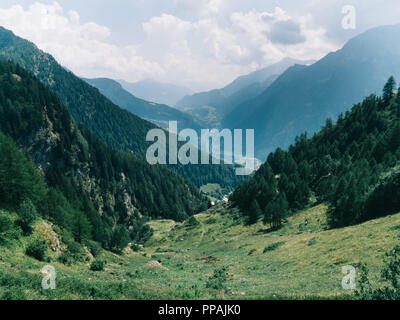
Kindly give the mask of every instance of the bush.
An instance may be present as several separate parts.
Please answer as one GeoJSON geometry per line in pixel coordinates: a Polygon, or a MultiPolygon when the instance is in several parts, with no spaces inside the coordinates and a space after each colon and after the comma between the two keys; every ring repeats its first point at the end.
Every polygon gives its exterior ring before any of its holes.
{"type": "Polygon", "coordinates": [[[19,288],[14,288],[10,290],[8,290],[1,296],[1,300],[15,300],[13,301],[22,300],[27,300],[27,297],[23,289],[19,288]]]}
{"type": "Polygon", "coordinates": [[[264,248],[263,253],[266,253],[267,252],[276,250],[277,248],[285,244],[285,242],[278,242],[274,243],[264,248]]]}
{"type": "Polygon", "coordinates": [[[71,266],[75,261],[74,257],[73,256],[70,252],[66,251],[67,252],[63,252],[58,258],[58,261],[63,264],[69,266],[71,266]]]}
{"type": "Polygon", "coordinates": [[[67,250],[72,254],[73,258],[77,261],[84,262],[87,257],[87,255],[82,245],[77,242],[73,241],[69,241],[68,243],[67,241],[67,250]]]}
{"type": "Polygon", "coordinates": [[[396,246],[396,247],[385,254],[384,261],[384,266],[381,272],[381,277],[384,282],[385,283],[390,285],[388,286],[377,288],[373,288],[369,279],[369,272],[367,266],[361,263],[360,270],[359,290],[356,291],[355,294],[358,299],[365,300],[399,300],[400,298],[400,246],[396,246]]]}
{"type": "Polygon", "coordinates": [[[139,224],[134,225],[132,229],[130,231],[130,238],[135,242],[138,244],[144,244],[151,238],[154,233],[154,231],[149,225],[145,225],[141,223],[137,223],[139,224]]]}
{"type": "Polygon", "coordinates": [[[15,226],[12,220],[12,219],[5,214],[1,212],[0,213],[0,243],[1,245],[5,245],[9,239],[18,239],[20,235],[21,234],[19,234],[21,230],[15,226]]]}
{"type": "Polygon", "coordinates": [[[67,245],[67,251],[63,252],[58,258],[58,261],[64,264],[69,266],[76,262],[84,262],[88,257],[85,251],[82,246],[78,243],[72,240],[65,240],[65,241],[67,245]]]}
{"type": "Polygon", "coordinates": [[[313,238],[308,241],[308,246],[312,246],[316,244],[318,241],[316,238],[313,238]]]}
{"type": "Polygon", "coordinates": [[[191,216],[186,220],[185,224],[186,226],[193,227],[198,226],[200,224],[198,220],[193,216],[191,216]]]}
{"type": "Polygon", "coordinates": [[[86,245],[91,254],[95,257],[98,257],[103,252],[103,248],[102,247],[98,242],[92,241],[87,241],[86,245]]]}
{"type": "Polygon", "coordinates": [[[35,239],[34,241],[30,243],[26,249],[25,253],[29,256],[36,259],[40,261],[42,261],[44,260],[47,248],[46,242],[44,240],[40,239],[35,239]]]}
{"type": "Polygon", "coordinates": [[[13,227],[13,223],[11,219],[7,216],[0,213],[0,234],[8,231],[13,227]]]}
{"type": "Polygon", "coordinates": [[[92,262],[90,266],[90,270],[95,271],[103,271],[104,269],[105,264],[104,261],[100,260],[96,260],[92,262]]]}
{"type": "Polygon", "coordinates": [[[112,233],[112,235],[110,241],[110,250],[116,253],[121,253],[123,249],[125,249],[129,243],[130,239],[129,235],[125,227],[121,225],[115,227],[112,233]]]}
{"type": "Polygon", "coordinates": [[[141,251],[141,247],[137,244],[133,244],[132,243],[131,248],[134,252],[138,252],[141,251]]]}
{"type": "Polygon", "coordinates": [[[227,272],[228,268],[224,266],[220,268],[215,270],[214,271],[213,275],[209,278],[206,284],[206,288],[217,290],[221,290],[225,289],[225,287],[227,279],[227,272]]]}
{"type": "Polygon", "coordinates": [[[21,204],[18,210],[18,214],[20,219],[21,224],[26,228],[28,228],[37,218],[39,216],[35,206],[30,199],[25,199],[21,204]]]}

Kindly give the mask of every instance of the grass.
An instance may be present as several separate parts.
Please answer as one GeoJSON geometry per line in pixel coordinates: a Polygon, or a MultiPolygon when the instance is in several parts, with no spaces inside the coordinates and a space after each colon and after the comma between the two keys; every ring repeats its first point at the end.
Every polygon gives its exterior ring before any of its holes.
{"type": "MultiPolygon", "coordinates": [[[[95,259],[105,261],[104,271],[90,271],[90,265],[94,260],[93,256],[87,261],[70,266],[66,266],[57,262],[58,253],[48,251],[49,262],[40,262],[25,255],[24,251],[32,236],[20,238],[0,247],[0,297],[6,298],[49,299],[274,299],[329,299],[352,298],[352,293],[341,288],[342,275],[341,270],[344,265],[358,265],[361,261],[368,264],[373,282],[378,280],[384,253],[398,244],[400,214],[370,221],[360,225],[334,230],[326,230],[325,205],[320,205],[291,216],[281,229],[273,232],[262,232],[267,229],[261,222],[249,227],[242,224],[230,214],[231,209],[212,209],[196,216],[200,225],[189,227],[165,219],[149,222],[155,233],[140,252],[125,250],[124,255],[120,256],[105,251],[95,259]],[[41,268],[47,264],[53,265],[57,272],[57,290],[41,290],[41,268]],[[214,273],[226,267],[227,275],[224,292],[207,287],[207,282],[214,273]]],[[[44,229],[40,221],[34,232],[44,229]]]]}

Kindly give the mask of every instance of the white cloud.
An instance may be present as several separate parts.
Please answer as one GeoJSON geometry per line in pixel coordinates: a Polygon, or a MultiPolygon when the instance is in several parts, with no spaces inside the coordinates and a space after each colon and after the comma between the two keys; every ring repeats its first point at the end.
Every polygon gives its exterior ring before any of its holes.
{"type": "Polygon", "coordinates": [[[74,11],[67,12],[56,2],[50,5],[35,3],[27,8],[17,5],[7,9],[0,9],[0,25],[12,30],[18,35],[34,42],[42,49],[54,55],[57,60],[80,76],[91,77],[102,76],[135,81],[147,78],[187,85],[200,89],[221,87],[238,76],[277,61],[287,56],[300,59],[318,59],[328,52],[338,48],[325,39],[326,31],[313,23],[312,15],[293,17],[279,7],[270,12],[251,11],[245,12],[230,12],[227,7],[227,2],[220,0],[174,0],[176,5],[198,12],[197,18],[189,21],[170,14],[162,14],[150,19],[142,25],[145,38],[141,43],[134,43],[128,46],[118,46],[112,43],[112,34],[110,29],[93,22],[82,24],[78,13],[74,11]],[[287,27],[279,28],[279,23],[287,27]]]}
{"type": "Polygon", "coordinates": [[[34,42],[41,49],[52,54],[60,63],[79,75],[88,77],[105,76],[126,78],[132,81],[140,79],[144,77],[161,76],[164,71],[155,61],[150,61],[136,54],[136,46],[119,47],[108,42],[112,33],[107,27],[101,26],[93,22],[81,23],[79,15],[75,10],[65,13],[62,7],[56,2],[48,6],[38,2],[25,9],[17,4],[8,9],[0,9],[0,25],[11,30],[17,35],[34,42]]]}

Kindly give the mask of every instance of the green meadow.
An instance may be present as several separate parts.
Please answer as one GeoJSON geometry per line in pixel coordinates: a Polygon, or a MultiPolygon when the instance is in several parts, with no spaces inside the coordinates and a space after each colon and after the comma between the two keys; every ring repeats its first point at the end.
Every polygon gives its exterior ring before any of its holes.
{"type": "MultiPolygon", "coordinates": [[[[8,234],[0,247],[0,298],[5,299],[353,299],[353,292],[342,289],[342,267],[346,265],[358,266],[361,262],[368,265],[373,284],[379,286],[383,254],[398,244],[400,232],[400,214],[374,220],[358,225],[341,229],[327,230],[325,219],[327,207],[322,204],[298,213],[288,219],[280,230],[272,231],[261,223],[246,227],[234,208],[217,207],[195,216],[196,220],[179,223],[169,220],[160,220],[149,222],[155,233],[144,247],[136,248],[136,252],[129,248],[119,255],[106,251],[94,258],[87,249],[83,259],[68,266],[59,262],[58,258],[65,248],[51,224],[42,220],[35,223],[33,232],[29,236],[15,235],[14,239],[8,234]],[[36,238],[45,239],[48,248],[44,261],[39,261],[26,255],[25,250],[29,243],[36,238]],[[52,265],[56,270],[56,290],[45,290],[41,287],[44,275],[40,271],[46,265],[52,265]],[[91,271],[90,266],[94,259],[104,261],[105,265],[103,271],[91,271]],[[221,279],[213,275],[223,268],[227,275],[221,279]],[[61,252],[51,250],[59,239],[61,252]]],[[[16,220],[18,215],[10,215],[16,220]]]]}

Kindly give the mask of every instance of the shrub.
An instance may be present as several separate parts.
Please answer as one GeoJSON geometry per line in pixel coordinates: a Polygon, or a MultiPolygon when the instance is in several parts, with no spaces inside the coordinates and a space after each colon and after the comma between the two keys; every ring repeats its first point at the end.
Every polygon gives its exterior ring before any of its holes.
{"type": "Polygon", "coordinates": [[[277,248],[285,244],[285,242],[278,242],[274,243],[264,248],[263,253],[266,253],[267,252],[276,250],[277,248]]]}
{"type": "Polygon", "coordinates": [[[130,232],[130,236],[132,240],[136,242],[138,244],[144,244],[151,238],[154,233],[154,231],[149,225],[137,224],[130,232]]]}
{"type": "Polygon", "coordinates": [[[206,288],[217,290],[221,290],[225,289],[225,287],[227,279],[227,272],[228,268],[224,266],[220,268],[215,270],[214,271],[213,275],[209,278],[206,284],[206,288]]]}
{"type": "Polygon", "coordinates": [[[64,264],[69,266],[76,262],[84,262],[88,257],[83,247],[78,243],[72,240],[63,240],[66,242],[67,246],[67,250],[61,254],[58,258],[58,261],[64,264]]]}
{"type": "Polygon", "coordinates": [[[27,300],[27,297],[23,289],[19,288],[14,288],[10,290],[8,290],[1,296],[1,300],[15,300],[13,301],[22,300],[27,300]]]}
{"type": "Polygon", "coordinates": [[[46,242],[44,240],[40,239],[35,239],[34,241],[30,243],[26,249],[25,253],[29,256],[36,259],[40,261],[42,261],[44,260],[47,248],[46,242]]]}
{"type": "Polygon", "coordinates": [[[198,226],[200,224],[198,220],[193,216],[191,216],[186,220],[185,224],[186,226],[193,227],[198,226]]]}
{"type": "Polygon", "coordinates": [[[1,213],[0,214],[0,233],[4,233],[8,231],[13,227],[13,223],[11,219],[7,216],[1,213]]]}
{"type": "Polygon", "coordinates": [[[217,221],[217,219],[215,218],[210,218],[204,223],[209,224],[215,224],[217,221]]]}
{"type": "Polygon", "coordinates": [[[116,253],[121,253],[123,249],[125,249],[129,243],[130,239],[129,235],[125,227],[121,225],[115,227],[112,233],[112,235],[110,241],[110,250],[116,253]]]}
{"type": "Polygon", "coordinates": [[[14,221],[9,217],[7,213],[0,212],[0,245],[5,245],[11,240],[15,239],[19,239],[22,235],[22,231],[20,227],[14,223],[14,221]]]}
{"type": "Polygon", "coordinates": [[[360,267],[360,272],[359,289],[355,293],[357,298],[363,300],[400,300],[400,285],[399,281],[400,277],[400,246],[396,246],[396,247],[385,254],[384,261],[384,266],[381,272],[381,277],[384,282],[390,285],[382,288],[373,288],[369,279],[369,274],[367,266],[362,263],[360,267]]]}
{"type": "Polygon", "coordinates": [[[73,256],[70,252],[66,251],[67,252],[63,252],[58,258],[58,261],[63,264],[68,266],[72,265],[75,261],[74,257],[73,256]]]}
{"type": "Polygon", "coordinates": [[[35,206],[30,199],[25,199],[21,204],[18,210],[18,214],[20,219],[20,221],[23,227],[28,228],[37,218],[39,216],[35,206]]]}
{"type": "Polygon", "coordinates": [[[103,271],[104,269],[105,264],[104,261],[100,260],[96,260],[92,262],[90,266],[90,270],[95,271],[103,271]]]}
{"type": "Polygon", "coordinates": [[[74,259],[74,260],[82,262],[86,260],[84,259],[87,258],[87,255],[84,249],[80,243],[74,241],[71,241],[67,242],[67,249],[72,255],[74,259]]]}
{"type": "Polygon", "coordinates": [[[316,238],[313,238],[308,241],[308,246],[312,246],[316,244],[318,241],[316,238]]]}
{"type": "Polygon", "coordinates": [[[138,252],[142,249],[141,248],[138,244],[133,244],[132,243],[131,248],[134,252],[138,252]]]}
{"type": "Polygon", "coordinates": [[[92,241],[87,241],[86,245],[91,254],[95,257],[98,257],[103,252],[103,248],[102,247],[98,242],[92,241]]]}

